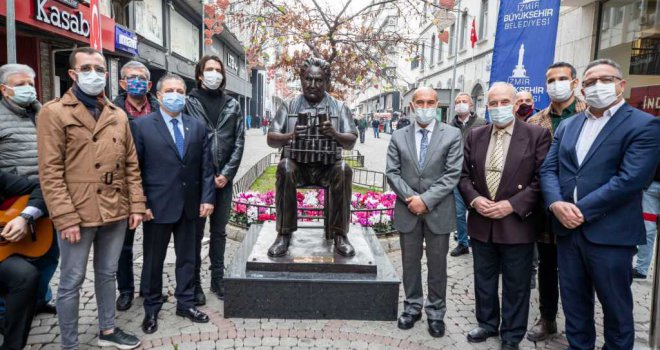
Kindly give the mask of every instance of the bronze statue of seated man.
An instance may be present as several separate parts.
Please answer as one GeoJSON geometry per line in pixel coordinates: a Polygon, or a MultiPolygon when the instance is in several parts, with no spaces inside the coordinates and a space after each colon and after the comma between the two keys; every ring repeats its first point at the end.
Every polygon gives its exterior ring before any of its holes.
{"type": "MultiPolygon", "coordinates": [[[[267,137],[268,146],[277,148],[284,147],[285,151],[278,165],[276,175],[276,206],[277,216],[276,227],[278,235],[268,252],[269,256],[279,257],[287,254],[291,236],[297,229],[297,206],[296,191],[299,186],[319,185],[328,189],[329,203],[328,218],[330,235],[333,239],[336,252],[344,256],[353,256],[356,252],[347,238],[350,220],[350,205],[352,185],[352,169],[339,156],[331,161],[326,158],[315,156],[292,157],[286,152],[297,146],[296,140],[308,135],[310,126],[299,123],[292,127],[288,126],[288,115],[308,115],[314,117],[319,115],[319,111],[326,111],[325,118],[314,118],[321,121],[316,127],[321,137],[332,142],[337,149],[352,149],[357,139],[358,134],[350,109],[342,102],[335,99],[326,92],[330,85],[331,69],[327,62],[318,58],[309,58],[303,64],[299,72],[303,94],[295,97],[280,107],[271,123],[267,137]],[[336,119],[336,128],[331,121],[331,116],[336,119]]],[[[314,152],[313,148],[300,151],[309,153],[314,152]]],[[[327,143],[323,143],[323,148],[327,147],[327,143]]]]}

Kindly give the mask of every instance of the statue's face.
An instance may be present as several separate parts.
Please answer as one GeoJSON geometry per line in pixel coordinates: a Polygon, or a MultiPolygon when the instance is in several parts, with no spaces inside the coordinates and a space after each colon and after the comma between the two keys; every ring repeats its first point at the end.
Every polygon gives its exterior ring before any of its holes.
{"type": "Polygon", "coordinates": [[[327,78],[323,70],[320,67],[312,66],[301,74],[301,82],[304,98],[310,102],[317,103],[322,100],[328,87],[328,83],[327,78]]]}

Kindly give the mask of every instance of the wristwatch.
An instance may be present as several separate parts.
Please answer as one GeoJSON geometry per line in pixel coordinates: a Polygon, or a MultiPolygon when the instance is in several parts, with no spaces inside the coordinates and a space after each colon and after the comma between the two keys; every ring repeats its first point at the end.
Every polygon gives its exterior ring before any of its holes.
{"type": "Polygon", "coordinates": [[[33,216],[27,213],[22,213],[18,215],[25,219],[29,224],[33,224],[35,220],[33,216]]]}

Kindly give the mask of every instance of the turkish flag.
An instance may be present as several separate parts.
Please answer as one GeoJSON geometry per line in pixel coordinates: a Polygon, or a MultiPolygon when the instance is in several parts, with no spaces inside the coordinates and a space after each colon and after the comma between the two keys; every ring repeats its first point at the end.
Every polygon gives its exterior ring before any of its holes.
{"type": "Polygon", "coordinates": [[[90,4],[89,4],[91,12],[90,27],[90,47],[102,52],[102,32],[101,17],[99,8],[98,4],[98,0],[90,0],[90,4]]]}
{"type": "Polygon", "coordinates": [[[476,28],[476,21],[477,20],[473,19],[471,29],[471,37],[470,35],[471,47],[474,48],[475,46],[475,44],[478,40],[476,28]]]}
{"type": "Polygon", "coordinates": [[[447,43],[449,42],[449,32],[446,30],[442,31],[444,32],[438,34],[438,37],[442,42],[447,43]]]}

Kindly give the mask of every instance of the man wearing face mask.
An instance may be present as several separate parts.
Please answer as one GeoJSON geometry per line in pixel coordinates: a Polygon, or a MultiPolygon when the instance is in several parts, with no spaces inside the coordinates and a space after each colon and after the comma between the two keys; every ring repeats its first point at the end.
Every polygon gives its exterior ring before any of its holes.
{"type": "MultiPolygon", "coordinates": [[[[2,97],[0,104],[0,170],[38,181],[37,133],[36,126],[36,116],[41,108],[35,89],[35,73],[31,67],[21,64],[6,64],[0,68],[0,90],[2,97]]],[[[41,272],[37,294],[37,313],[56,313],[56,309],[52,301],[52,294],[49,284],[57,268],[59,257],[59,250],[57,244],[53,244],[46,254],[33,262],[41,272]]],[[[0,298],[0,328],[2,328],[2,314],[4,314],[4,303],[0,298]]]]}
{"type": "Polygon", "coordinates": [[[620,66],[610,59],[599,59],[587,64],[582,82],[582,91],[589,106],[585,111],[563,121],[556,130],[553,143],[541,171],[541,180],[545,204],[552,214],[552,230],[557,236],[557,254],[562,305],[566,320],[566,334],[570,349],[593,349],[596,341],[594,314],[594,291],[598,296],[604,313],[605,349],[633,349],[635,338],[635,323],[633,318],[632,273],[632,261],[637,245],[646,243],[646,234],[643,220],[642,199],[643,190],[649,185],[660,158],[660,120],[627,104],[623,97],[626,85],[620,66]]]}
{"type": "MultiPolygon", "coordinates": [[[[526,337],[531,341],[542,341],[552,334],[557,333],[557,327],[556,318],[558,310],[559,292],[556,239],[548,221],[545,217],[537,235],[538,265],[538,282],[540,317],[528,332],[526,337]]],[[[560,122],[577,113],[584,111],[587,107],[586,103],[574,94],[578,81],[575,68],[571,64],[564,62],[556,62],[549,66],[546,75],[547,91],[551,101],[549,106],[527,120],[531,124],[539,125],[549,130],[552,135],[560,122]]]]}
{"type": "MultiPolygon", "coordinates": [[[[461,130],[463,140],[464,142],[470,129],[487,124],[485,119],[477,116],[473,111],[474,107],[473,101],[470,95],[466,92],[461,92],[455,97],[454,105],[455,115],[450,124],[451,125],[461,130]]],[[[467,225],[466,216],[467,212],[465,204],[457,186],[454,190],[454,196],[456,208],[456,219],[457,227],[456,238],[459,244],[449,254],[454,257],[466,254],[469,254],[469,243],[467,231],[467,225]]]]}
{"type": "Polygon", "coordinates": [[[443,320],[446,313],[447,257],[449,245],[449,234],[456,229],[455,219],[456,217],[453,191],[459,180],[463,156],[460,130],[436,121],[438,97],[434,89],[427,87],[417,89],[413,94],[411,106],[416,119],[412,125],[395,131],[392,136],[388,147],[386,173],[389,184],[397,196],[394,215],[394,226],[400,233],[405,298],[403,311],[398,320],[398,328],[410,330],[421,317],[423,308],[428,318],[428,333],[434,337],[442,337],[445,333],[445,324],[443,320]],[[421,262],[424,246],[426,250],[428,273],[428,296],[425,302],[422,289],[421,262]]]}
{"type": "Polygon", "coordinates": [[[98,345],[131,349],[140,345],[140,340],[115,326],[115,274],[127,227],[135,229],[141,222],[146,208],[137,156],[127,117],[123,111],[111,103],[104,94],[107,76],[106,60],[98,50],[87,47],[73,49],[69,59],[70,68],[68,74],[75,83],[63,96],[44,105],[38,116],[39,122],[37,126],[40,182],[44,198],[57,231],[61,255],[60,279],[57,297],[57,307],[62,349],[77,349],[80,289],[85,279],[86,269],[92,247],[94,248],[94,278],[100,331],[98,345]]]}
{"type": "MultiPolygon", "coordinates": [[[[211,148],[214,171],[215,193],[215,210],[210,217],[210,242],[209,253],[211,277],[210,290],[220,299],[224,299],[224,270],[225,266],[224,257],[226,241],[226,227],[228,223],[231,205],[233,180],[240,165],[244,150],[245,134],[244,118],[239,103],[224,91],[226,84],[226,76],[225,67],[219,57],[206,55],[200,60],[195,69],[197,81],[197,88],[192,90],[187,100],[184,112],[205,124],[211,148]]],[[[196,240],[195,293],[195,305],[203,305],[207,302],[201,286],[201,245],[204,234],[206,218],[202,218],[198,224],[196,240]]]]}
{"type": "Polygon", "coordinates": [[[516,96],[516,102],[514,106],[514,112],[516,119],[524,122],[528,120],[528,119],[537,112],[539,111],[534,108],[534,102],[533,95],[528,91],[519,91],[516,96]]]}
{"type": "Polygon", "coordinates": [[[145,291],[143,331],[150,334],[158,330],[158,314],[162,307],[162,281],[163,265],[171,235],[174,235],[174,247],[176,255],[176,282],[177,315],[199,323],[208,323],[208,316],[196,308],[194,302],[194,273],[196,261],[196,225],[214,211],[215,195],[213,169],[210,145],[205,126],[202,122],[182,112],[185,105],[185,82],[178,75],[168,74],[160,79],[157,85],[157,93],[161,106],[159,111],[135,120],[132,125],[140,167],[143,175],[143,186],[148,200],[144,226],[144,261],[142,287],[145,291]]]}
{"type": "MultiPolygon", "coordinates": [[[[116,97],[113,103],[124,110],[131,121],[137,118],[148,115],[159,109],[159,103],[155,96],[149,92],[152,86],[150,79],[150,73],[147,67],[143,64],[137,61],[129,61],[120,70],[121,78],[119,85],[125,91],[116,97]]],[[[117,273],[117,286],[119,294],[116,303],[117,310],[122,311],[128,310],[132,305],[134,294],[133,251],[133,246],[135,230],[127,230],[119,262],[117,273]]]]}
{"type": "Polygon", "coordinates": [[[526,331],[528,318],[533,252],[540,210],[538,204],[541,200],[539,177],[538,172],[550,145],[551,137],[548,131],[540,127],[519,121],[514,116],[513,110],[517,91],[515,87],[507,83],[497,82],[492,85],[487,94],[488,111],[493,124],[473,129],[469,133],[465,142],[463,169],[459,187],[465,201],[469,203],[468,230],[471,240],[474,262],[476,306],[475,311],[478,326],[467,334],[467,341],[477,343],[500,334],[503,350],[517,349],[526,331]],[[498,291],[499,271],[503,280],[501,308],[498,291]]]}

